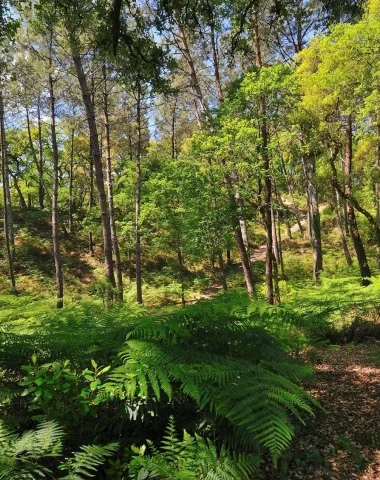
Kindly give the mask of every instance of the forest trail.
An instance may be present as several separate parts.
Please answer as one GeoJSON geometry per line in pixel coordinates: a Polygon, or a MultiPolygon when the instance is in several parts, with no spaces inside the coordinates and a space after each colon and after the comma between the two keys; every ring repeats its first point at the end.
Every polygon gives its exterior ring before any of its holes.
{"type": "Polygon", "coordinates": [[[380,480],[380,346],[376,344],[321,349],[312,355],[317,374],[316,379],[307,386],[308,391],[321,403],[325,411],[317,412],[314,420],[308,424],[307,433],[298,435],[293,445],[289,469],[285,478],[289,480],[307,479],[346,480],[352,479],[365,480],[380,480]]]}

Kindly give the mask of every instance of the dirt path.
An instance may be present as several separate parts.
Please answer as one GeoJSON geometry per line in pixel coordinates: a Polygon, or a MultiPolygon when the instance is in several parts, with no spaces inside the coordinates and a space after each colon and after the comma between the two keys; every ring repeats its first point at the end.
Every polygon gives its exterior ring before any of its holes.
{"type": "Polygon", "coordinates": [[[380,369],[378,365],[380,358],[380,345],[366,345],[353,348],[342,347],[338,351],[329,348],[317,351],[313,359],[316,364],[317,378],[308,388],[309,392],[319,400],[325,409],[325,412],[318,412],[314,421],[305,427],[305,433],[297,436],[292,450],[287,473],[283,478],[291,480],[300,479],[319,479],[342,480],[356,479],[363,480],[380,480],[380,369]],[[377,356],[377,364],[373,362],[377,356]]]}

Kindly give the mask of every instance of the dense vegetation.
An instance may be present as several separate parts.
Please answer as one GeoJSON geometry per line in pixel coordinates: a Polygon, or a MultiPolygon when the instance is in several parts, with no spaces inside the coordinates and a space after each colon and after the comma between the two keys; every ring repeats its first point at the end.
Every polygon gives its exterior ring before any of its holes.
{"type": "MultiPolygon", "coordinates": [[[[0,0],[0,128],[2,193],[0,204],[3,213],[0,258],[0,479],[218,479],[287,478],[292,442],[324,408],[307,387],[314,379],[313,361],[320,347],[372,340],[377,353],[380,282],[380,130],[379,85],[380,3],[376,0],[364,2],[312,0],[151,1],[107,0],[0,0]]],[[[340,443],[355,452],[344,438],[340,443]]]]}

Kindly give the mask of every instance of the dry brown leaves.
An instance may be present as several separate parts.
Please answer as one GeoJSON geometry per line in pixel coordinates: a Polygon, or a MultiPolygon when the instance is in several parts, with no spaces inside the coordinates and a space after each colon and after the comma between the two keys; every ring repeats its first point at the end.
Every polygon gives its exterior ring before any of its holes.
{"type": "Polygon", "coordinates": [[[371,360],[375,351],[380,359],[380,346],[364,345],[353,348],[343,347],[337,350],[328,348],[317,351],[316,365],[317,375],[316,381],[306,387],[310,393],[318,399],[324,408],[325,412],[317,412],[316,417],[296,439],[288,459],[289,464],[283,468],[287,473],[270,474],[267,478],[297,480],[301,479],[360,480],[380,480],[380,369],[371,360]]]}

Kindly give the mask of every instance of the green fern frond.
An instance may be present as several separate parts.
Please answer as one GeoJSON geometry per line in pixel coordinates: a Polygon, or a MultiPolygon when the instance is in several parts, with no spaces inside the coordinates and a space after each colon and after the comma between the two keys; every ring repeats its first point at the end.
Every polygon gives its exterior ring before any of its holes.
{"type": "Polygon", "coordinates": [[[96,478],[97,467],[103,464],[106,458],[112,455],[119,449],[119,443],[112,443],[106,446],[90,445],[81,447],[80,452],[74,454],[74,457],[68,460],[60,466],[60,470],[68,470],[69,472],[66,476],[62,477],[62,480],[81,480],[89,478],[96,478]]]}
{"type": "Polygon", "coordinates": [[[144,479],[193,480],[201,479],[216,480],[249,480],[257,470],[259,463],[259,458],[252,455],[243,455],[231,454],[224,445],[219,452],[211,440],[204,439],[198,435],[193,436],[184,431],[182,440],[178,439],[173,418],[171,418],[166,429],[166,434],[159,450],[153,450],[151,456],[145,456],[145,447],[141,448],[139,455],[135,456],[129,465],[129,474],[132,479],[144,479]]]}

